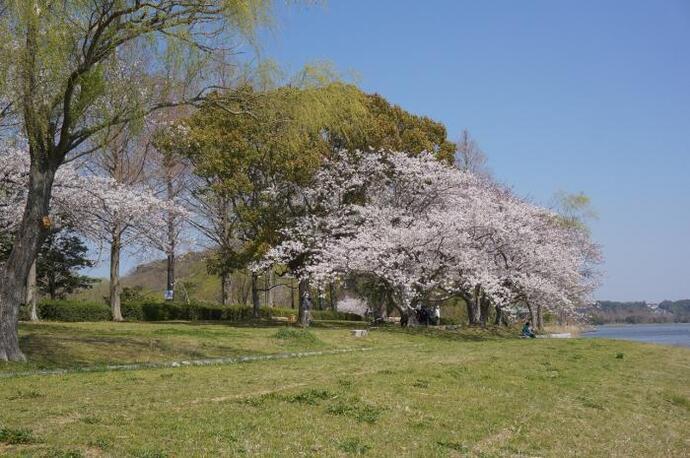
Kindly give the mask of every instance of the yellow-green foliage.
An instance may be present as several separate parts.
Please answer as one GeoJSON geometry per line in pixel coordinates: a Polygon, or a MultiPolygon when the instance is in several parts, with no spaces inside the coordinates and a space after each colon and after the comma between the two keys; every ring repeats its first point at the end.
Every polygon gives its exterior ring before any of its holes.
{"type": "Polygon", "coordinates": [[[128,121],[140,122],[144,114],[161,103],[171,103],[169,87],[200,84],[201,70],[218,63],[218,55],[210,51],[231,41],[256,43],[257,29],[271,23],[273,0],[227,0],[211,2],[197,2],[170,0],[164,2],[65,0],[6,0],[0,6],[0,90],[4,102],[11,102],[30,143],[49,153],[57,136],[63,141],[53,160],[61,161],[64,155],[87,139],[101,141],[109,127],[128,121]]]}
{"type": "Polygon", "coordinates": [[[366,94],[355,86],[333,81],[333,76],[318,69],[306,68],[296,84],[259,92],[248,84],[230,92],[212,94],[202,108],[181,123],[180,128],[166,129],[159,137],[158,143],[160,148],[186,155],[193,162],[196,174],[205,180],[206,186],[197,191],[197,196],[213,203],[214,208],[227,208],[227,218],[221,226],[232,236],[232,243],[222,243],[209,264],[213,272],[227,272],[242,268],[262,255],[279,241],[281,228],[292,214],[290,208],[292,185],[307,184],[323,161],[339,149],[385,148],[416,154],[428,150],[444,161],[452,161],[454,145],[446,139],[446,130],[444,126],[425,117],[417,116],[389,103],[380,96],[366,94]]]}

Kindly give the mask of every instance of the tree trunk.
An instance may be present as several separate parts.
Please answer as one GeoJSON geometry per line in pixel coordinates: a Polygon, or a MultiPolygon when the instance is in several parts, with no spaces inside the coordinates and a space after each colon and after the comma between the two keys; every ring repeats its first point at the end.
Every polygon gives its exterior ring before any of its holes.
{"type": "MultiPolygon", "coordinates": [[[[168,212],[167,221],[168,250],[167,255],[167,283],[166,288],[169,293],[166,297],[167,300],[174,300],[175,274],[175,256],[176,244],[175,221],[175,217],[172,212],[168,212]]],[[[167,197],[171,201],[174,197],[173,183],[169,173],[166,175],[167,185],[167,197]]]]}
{"type": "Polygon", "coordinates": [[[496,305],[495,306],[495,316],[494,325],[500,325],[502,321],[502,309],[498,304],[496,305]]]}
{"type": "Polygon", "coordinates": [[[25,284],[31,265],[37,256],[39,248],[45,237],[50,224],[48,213],[52,187],[56,167],[45,165],[39,160],[32,160],[30,168],[30,175],[27,201],[22,218],[19,230],[14,238],[12,250],[5,264],[0,271],[0,361],[23,361],[25,358],[19,347],[18,334],[18,314],[20,305],[25,299],[25,284]]]}
{"type": "Polygon", "coordinates": [[[300,324],[304,327],[309,327],[310,318],[311,300],[309,288],[309,281],[306,279],[300,279],[298,287],[299,297],[299,320],[300,324]]]}
{"type": "Polygon", "coordinates": [[[509,315],[504,311],[502,306],[498,305],[496,305],[496,324],[501,324],[504,326],[510,326],[510,320],[509,315]]]}
{"type": "Polygon", "coordinates": [[[166,289],[169,293],[165,295],[167,300],[173,301],[175,293],[174,291],[175,283],[175,257],[174,252],[169,252],[167,256],[167,276],[166,289]]]}
{"type": "Polygon", "coordinates": [[[474,310],[475,314],[475,324],[482,325],[482,318],[481,314],[482,304],[482,290],[480,285],[475,286],[473,298],[475,303],[474,310]]]}
{"type": "Polygon", "coordinates": [[[482,327],[486,327],[487,323],[489,322],[490,304],[489,300],[483,292],[481,292],[479,301],[480,305],[480,323],[482,327]]]}
{"type": "Polygon", "coordinates": [[[47,272],[48,289],[48,293],[51,300],[56,300],[57,298],[57,281],[56,276],[54,272],[49,272],[48,274],[47,272]]]}
{"type": "Polygon", "coordinates": [[[257,273],[253,272],[251,274],[251,293],[253,312],[253,318],[258,319],[260,315],[260,306],[259,287],[258,283],[259,281],[257,273]]]}
{"type": "Polygon", "coordinates": [[[116,227],[112,234],[111,244],[110,267],[110,287],[109,291],[110,295],[110,303],[113,321],[123,321],[121,310],[121,303],[120,298],[122,289],[120,283],[120,264],[121,242],[121,237],[118,226],[116,227]]]}
{"type": "Polygon", "coordinates": [[[408,327],[410,324],[410,313],[409,309],[405,307],[406,308],[401,308],[399,309],[400,317],[400,323],[401,327],[408,327]]]}
{"type": "MultiPolygon", "coordinates": [[[[294,280],[292,277],[290,280],[291,286],[290,284],[291,300],[291,309],[294,309],[295,307],[295,297],[294,280]]],[[[299,290],[298,292],[298,297],[299,295],[299,290]]]]}
{"type": "Polygon", "coordinates": [[[36,261],[35,259],[31,266],[27,277],[26,288],[26,300],[25,304],[29,309],[29,317],[30,321],[40,321],[37,312],[37,282],[36,261]]]}
{"type": "MultiPolygon", "coordinates": [[[[468,321],[468,325],[473,326],[479,324],[480,313],[478,304],[475,298],[477,293],[475,293],[475,296],[468,294],[463,294],[463,298],[466,304],[467,309],[468,321]]],[[[475,291],[477,290],[475,287],[475,291]]]]}
{"type": "Polygon", "coordinates": [[[267,280],[268,288],[267,295],[267,306],[271,309],[274,305],[274,287],[276,284],[275,273],[272,269],[267,272],[267,280]]]}
{"type": "Polygon", "coordinates": [[[407,296],[404,290],[401,289],[393,293],[392,298],[392,302],[395,308],[397,308],[401,317],[400,323],[402,327],[415,327],[420,324],[417,317],[416,301],[407,296]]]}
{"type": "Polygon", "coordinates": [[[330,309],[334,311],[336,310],[336,296],[335,287],[333,283],[332,282],[329,286],[329,295],[330,309]]]}
{"type": "Polygon", "coordinates": [[[400,321],[401,327],[416,327],[420,325],[420,323],[417,318],[416,309],[408,306],[404,306],[399,308],[399,312],[401,316],[401,320],[400,321]]]}
{"type": "Polygon", "coordinates": [[[538,331],[543,332],[543,310],[541,304],[537,304],[536,325],[538,331]]]}
{"type": "Polygon", "coordinates": [[[221,303],[224,305],[228,305],[230,301],[231,287],[231,274],[225,273],[220,275],[221,285],[221,303]]]}
{"type": "Polygon", "coordinates": [[[530,303],[526,301],[526,305],[528,309],[529,313],[529,317],[531,325],[535,325],[535,316],[534,311],[530,303]]]}

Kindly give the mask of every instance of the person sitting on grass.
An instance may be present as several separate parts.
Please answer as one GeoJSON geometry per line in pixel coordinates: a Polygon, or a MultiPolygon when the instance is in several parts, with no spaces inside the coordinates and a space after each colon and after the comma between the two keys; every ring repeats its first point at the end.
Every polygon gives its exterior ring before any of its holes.
{"type": "Polygon", "coordinates": [[[530,321],[527,321],[524,325],[522,329],[522,336],[525,337],[535,338],[536,336],[533,331],[530,325],[530,321]]]}

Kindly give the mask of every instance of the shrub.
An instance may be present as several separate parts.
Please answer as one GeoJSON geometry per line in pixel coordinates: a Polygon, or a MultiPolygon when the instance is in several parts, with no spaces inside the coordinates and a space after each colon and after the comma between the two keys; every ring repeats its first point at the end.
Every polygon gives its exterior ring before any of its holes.
{"type": "MultiPolygon", "coordinates": [[[[349,321],[364,321],[363,317],[354,313],[334,311],[332,310],[312,310],[310,311],[312,319],[317,320],[349,321]]],[[[281,308],[270,308],[271,317],[297,317],[299,313],[297,309],[281,308]]]]}
{"type": "Polygon", "coordinates": [[[144,316],[143,311],[140,302],[125,302],[121,304],[121,312],[124,319],[130,321],[144,321],[144,316]]]}
{"type": "MultiPolygon", "coordinates": [[[[245,305],[237,305],[225,306],[217,304],[198,302],[193,302],[189,304],[184,304],[169,302],[160,302],[148,301],[140,304],[142,311],[143,320],[150,321],[177,320],[197,320],[212,321],[216,320],[237,321],[249,320],[253,318],[253,311],[252,307],[245,305]]],[[[259,312],[259,318],[268,319],[271,317],[269,309],[262,307],[259,312]]]]}
{"type": "MultiPolygon", "coordinates": [[[[243,305],[234,305],[226,306],[218,304],[201,302],[181,303],[150,300],[146,300],[123,305],[123,316],[128,319],[150,321],[191,320],[216,321],[214,320],[236,321],[249,320],[253,318],[253,310],[251,306],[243,305]]],[[[262,306],[259,313],[259,318],[266,319],[271,318],[271,310],[262,306]]]]}
{"type": "Polygon", "coordinates": [[[287,318],[292,317],[296,318],[298,315],[298,311],[297,309],[285,308],[278,308],[276,307],[271,309],[271,316],[274,317],[280,317],[287,318]]]}
{"type": "MultiPolygon", "coordinates": [[[[141,299],[140,300],[122,303],[121,309],[124,319],[132,321],[150,321],[193,320],[212,321],[220,320],[229,321],[244,321],[253,319],[253,307],[246,305],[222,305],[213,303],[199,302],[183,303],[141,299]]],[[[108,305],[104,303],[62,300],[55,301],[47,300],[38,303],[38,312],[41,319],[52,321],[103,321],[110,320],[112,316],[108,305]]],[[[315,310],[312,314],[312,318],[318,320],[363,320],[356,314],[342,312],[315,310]]],[[[297,317],[298,311],[294,309],[260,307],[259,319],[270,319],[274,317],[297,317]]],[[[23,315],[22,319],[28,318],[23,315]]]]}
{"type": "Polygon", "coordinates": [[[311,315],[314,320],[334,320],[357,321],[363,321],[364,318],[358,314],[346,312],[342,312],[330,310],[312,310],[311,315]]]}
{"type": "Polygon", "coordinates": [[[136,302],[145,300],[146,298],[143,287],[139,286],[132,287],[123,287],[121,294],[121,301],[124,303],[136,302]]]}
{"type": "Polygon", "coordinates": [[[105,321],[111,319],[111,314],[109,306],[104,303],[61,300],[48,300],[40,302],[37,306],[39,317],[44,320],[55,321],[77,322],[84,321],[105,321]]]}

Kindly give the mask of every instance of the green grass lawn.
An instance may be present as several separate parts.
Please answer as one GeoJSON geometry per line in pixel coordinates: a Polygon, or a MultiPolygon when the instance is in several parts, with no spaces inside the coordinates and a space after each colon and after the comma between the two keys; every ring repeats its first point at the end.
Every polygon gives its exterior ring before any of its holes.
{"type": "Polygon", "coordinates": [[[409,333],[392,330],[374,330],[365,338],[351,338],[348,327],[336,324],[314,328],[308,334],[286,331],[286,327],[254,327],[223,324],[159,323],[43,323],[22,325],[20,334],[31,363],[0,366],[5,373],[43,368],[70,367],[125,363],[365,347],[369,351],[225,365],[0,378],[0,455],[19,456],[346,456],[362,454],[373,456],[690,456],[690,349],[601,340],[521,340],[482,332],[409,333]]]}

